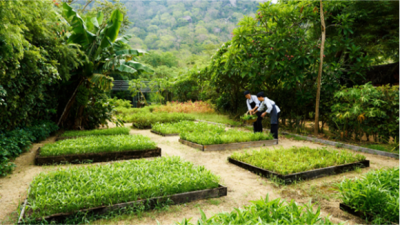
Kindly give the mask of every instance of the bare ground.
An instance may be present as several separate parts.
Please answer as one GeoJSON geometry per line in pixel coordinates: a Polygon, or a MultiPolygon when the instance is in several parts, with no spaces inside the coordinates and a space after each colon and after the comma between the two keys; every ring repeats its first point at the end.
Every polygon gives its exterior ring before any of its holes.
{"type": "MultiPolygon", "coordinates": [[[[179,137],[163,137],[152,133],[148,130],[131,130],[131,134],[143,134],[155,141],[162,150],[162,156],[178,156],[197,165],[201,165],[221,177],[221,184],[228,187],[228,196],[216,199],[196,201],[182,205],[171,206],[158,210],[146,212],[138,216],[133,214],[122,215],[108,219],[104,219],[93,222],[104,224],[157,224],[157,220],[162,224],[172,224],[185,218],[193,218],[192,222],[200,218],[199,207],[209,216],[216,213],[232,211],[234,207],[242,207],[249,204],[251,200],[257,200],[268,195],[270,199],[281,197],[289,200],[293,199],[300,204],[310,202],[317,203],[315,207],[320,206],[323,216],[330,215],[333,222],[345,222],[349,224],[363,223],[363,221],[340,210],[336,191],[332,189],[332,184],[339,182],[345,177],[356,177],[372,169],[399,166],[399,161],[395,159],[363,153],[371,163],[371,167],[347,173],[317,179],[286,186],[281,186],[257,175],[249,172],[232,164],[228,163],[227,158],[235,151],[246,151],[244,150],[237,150],[213,152],[203,152],[184,145],[178,142],[179,137]]],[[[23,154],[15,160],[17,167],[12,175],[0,179],[0,220],[3,224],[16,222],[18,204],[25,198],[29,184],[38,173],[76,165],[54,166],[47,166],[41,167],[33,165],[36,149],[45,143],[54,142],[56,137],[51,137],[43,142],[33,145],[29,152],[23,154]]],[[[297,141],[281,138],[278,146],[270,147],[275,148],[297,146],[308,146],[314,148],[321,147],[321,145],[305,141],[297,141]]]]}

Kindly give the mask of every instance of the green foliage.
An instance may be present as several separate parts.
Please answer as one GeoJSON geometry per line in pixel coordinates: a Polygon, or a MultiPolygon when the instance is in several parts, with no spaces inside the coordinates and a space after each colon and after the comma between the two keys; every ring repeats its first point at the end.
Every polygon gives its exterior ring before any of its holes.
{"type": "Polygon", "coordinates": [[[181,121],[177,123],[157,123],[152,125],[152,130],[162,134],[178,134],[184,132],[191,132],[195,131],[200,132],[208,132],[212,130],[216,132],[221,133],[225,130],[225,127],[216,125],[209,124],[205,122],[198,122],[198,123],[191,121],[181,121]]]}
{"type": "Polygon", "coordinates": [[[250,120],[257,119],[257,115],[252,115],[246,114],[242,116],[241,115],[240,119],[245,120],[250,120]]]}
{"type": "Polygon", "coordinates": [[[139,135],[100,135],[96,136],[88,136],[80,138],[74,139],[69,139],[58,141],[54,143],[45,144],[41,149],[40,154],[42,156],[52,156],[67,155],[76,154],[99,153],[110,152],[133,151],[138,151],[143,150],[154,149],[157,147],[155,142],[151,141],[151,139],[145,136],[139,135]]]}
{"type": "Polygon", "coordinates": [[[222,130],[218,127],[212,128],[206,132],[202,131],[182,132],[180,134],[180,139],[186,140],[203,145],[224,144],[242,142],[258,141],[265,140],[272,140],[273,138],[271,134],[263,133],[257,132],[259,133],[253,133],[235,130],[236,129],[231,129],[226,131],[222,130]]]}
{"type": "Polygon", "coordinates": [[[345,164],[357,162],[365,160],[365,156],[359,154],[355,154],[346,151],[328,150],[325,148],[312,149],[308,147],[291,147],[291,148],[271,150],[267,149],[261,149],[260,151],[244,152],[243,153],[237,152],[233,153],[231,157],[236,160],[240,161],[271,171],[284,175],[316,169],[345,164]]]}
{"type": "Polygon", "coordinates": [[[29,1],[17,0],[13,1],[0,1],[0,8],[0,48],[1,55],[0,60],[0,130],[11,130],[20,126],[31,126],[35,120],[50,120],[55,114],[58,103],[56,95],[57,91],[57,86],[61,80],[65,80],[71,77],[71,70],[75,69],[82,64],[82,52],[72,45],[68,45],[64,34],[68,26],[60,22],[59,10],[51,0],[29,1]]]}
{"type": "Polygon", "coordinates": [[[66,213],[75,211],[81,209],[145,199],[155,197],[205,189],[218,187],[219,178],[206,169],[202,166],[196,168],[192,163],[183,161],[178,157],[162,157],[150,161],[146,159],[118,162],[111,164],[80,167],[73,167],[66,169],[58,169],[47,174],[41,173],[34,179],[31,185],[31,191],[28,197],[29,206],[27,210],[33,210],[31,217],[36,218],[57,213],[66,213]]]}
{"type": "Polygon", "coordinates": [[[308,204],[298,205],[293,199],[289,203],[279,198],[270,201],[268,194],[265,199],[261,199],[256,201],[251,201],[252,204],[243,208],[245,209],[237,208],[229,213],[218,213],[207,219],[205,214],[200,208],[201,218],[195,223],[189,223],[190,219],[185,219],[178,225],[203,225],[226,224],[329,224],[333,224],[328,217],[324,218],[320,218],[320,207],[315,212],[312,205],[308,204]]]}
{"type": "Polygon", "coordinates": [[[112,98],[109,99],[110,104],[114,106],[116,108],[113,110],[117,110],[117,108],[119,108],[124,109],[122,108],[128,109],[132,107],[131,102],[132,101],[121,99],[119,99],[116,97],[112,98]]]}
{"type": "Polygon", "coordinates": [[[118,118],[123,118],[131,114],[140,113],[150,113],[150,109],[147,105],[146,107],[140,108],[132,108],[118,107],[114,109],[115,111],[115,116],[116,114],[118,118]]]}
{"type": "Polygon", "coordinates": [[[28,149],[32,143],[41,141],[45,139],[53,132],[58,131],[58,126],[52,122],[46,121],[35,121],[33,126],[29,127],[24,127],[15,129],[11,131],[4,132],[0,132],[0,177],[5,176],[11,172],[15,166],[14,164],[9,162],[9,160],[15,158],[28,149]]]}
{"type": "Polygon", "coordinates": [[[399,86],[392,86],[394,87],[387,86],[375,87],[368,83],[360,86],[355,86],[351,88],[343,88],[339,91],[335,93],[333,101],[331,118],[330,127],[338,133],[343,138],[348,138],[355,134],[356,140],[361,139],[364,134],[373,136],[375,141],[379,141],[387,143],[391,137],[398,143],[399,131],[399,86]]]}
{"type": "Polygon", "coordinates": [[[122,116],[121,119],[128,122],[131,122],[134,128],[144,129],[149,128],[150,128],[152,124],[161,123],[169,123],[178,122],[184,120],[195,120],[195,119],[192,115],[188,114],[180,113],[134,113],[136,114],[131,114],[126,116],[122,116]]]}
{"type": "Polygon", "coordinates": [[[362,178],[346,179],[337,185],[339,189],[341,196],[340,196],[344,203],[349,206],[358,211],[371,214],[376,217],[372,224],[387,224],[388,222],[399,223],[399,168],[392,168],[390,169],[386,169],[371,171],[362,178]]]}
{"type": "Polygon", "coordinates": [[[117,128],[101,129],[92,130],[74,131],[66,131],[60,136],[63,137],[75,137],[86,136],[95,135],[93,136],[102,135],[117,135],[122,134],[129,135],[130,129],[126,127],[115,127],[117,128]]]}

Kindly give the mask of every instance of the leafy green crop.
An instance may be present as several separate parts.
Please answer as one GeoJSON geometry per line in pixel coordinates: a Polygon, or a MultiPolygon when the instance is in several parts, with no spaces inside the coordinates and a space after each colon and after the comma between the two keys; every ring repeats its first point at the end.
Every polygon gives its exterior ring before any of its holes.
{"type": "Polygon", "coordinates": [[[132,122],[133,123],[133,127],[141,129],[150,127],[152,124],[161,123],[167,123],[178,122],[184,120],[192,121],[196,119],[192,115],[181,113],[135,113],[137,114],[133,114],[127,115],[122,117],[122,119],[128,122],[132,122]]]}
{"type": "Polygon", "coordinates": [[[240,117],[242,120],[246,120],[257,119],[257,115],[252,115],[246,114],[240,117]]]}
{"type": "Polygon", "coordinates": [[[178,157],[162,157],[151,161],[146,159],[118,162],[112,164],[100,165],[95,165],[83,167],[73,167],[66,169],[58,169],[47,174],[41,173],[34,179],[31,185],[31,191],[28,197],[29,207],[28,211],[33,209],[32,218],[36,218],[57,213],[66,213],[81,209],[132,201],[154,197],[218,187],[219,178],[206,169],[202,166],[196,167],[190,162],[184,162],[178,157]]]}
{"type": "Polygon", "coordinates": [[[365,160],[365,156],[358,154],[354,154],[346,151],[328,150],[325,148],[320,148],[314,149],[307,147],[293,147],[285,149],[284,148],[271,150],[267,149],[262,149],[258,151],[247,152],[236,152],[232,154],[231,158],[261,168],[278,173],[282,175],[286,175],[294,173],[307,171],[320,168],[357,162],[365,160]]]}
{"type": "Polygon", "coordinates": [[[141,135],[112,135],[108,136],[90,136],[84,137],[77,139],[69,139],[60,141],[53,143],[46,144],[41,148],[40,155],[43,156],[54,156],[72,154],[101,153],[106,152],[116,152],[134,150],[141,150],[154,149],[157,147],[155,142],[154,142],[148,137],[141,135]]]}
{"type": "Polygon", "coordinates": [[[390,169],[373,171],[366,174],[364,178],[347,179],[341,182],[338,186],[343,202],[347,205],[358,211],[361,211],[366,213],[370,213],[376,216],[375,220],[372,222],[375,224],[387,223],[387,221],[399,223],[399,168],[392,168],[390,169]]]}
{"type": "MultiPolygon", "coordinates": [[[[265,199],[261,199],[257,201],[252,201],[252,204],[243,208],[245,209],[236,209],[229,213],[219,213],[207,219],[205,214],[200,208],[201,218],[197,221],[196,225],[205,225],[228,224],[236,225],[239,224],[302,224],[334,224],[327,218],[320,218],[320,208],[318,208],[315,213],[311,205],[307,204],[299,205],[295,202],[293,200],[289,203],[279,198],[270,201],[268,195],[265,199]]],[[[188,219],[184,219],[179,225],[193,225],[188,219]]]]}
{"type": "Polygon", "coordinates": [[[79,131],[67,131],[62,134],[61,137],[75,137],[82,136],[101,135],[116,135],[123,134],[128,135],[130,130],[129,128],[125,127],[114,127],[116,128],[104,129],[89,130],[79,131]]]}
{"type": "Polygon", "coordinates": [[[205,122],[200,122],[196,123],[192,121],[181,121],[177,123],[164,123],[166,124],[159,123],[152,125],[152,130],[163,134],[178,134],[182,132],[204,131],[210,132],[208,131],[212,130],[218,132],[222,132],[226,129],[224,128],[226,127],[217,125],[209,124],[205,122]]]}
{"type": "Polygon", "coordinates": [[[272,140],[273,138],[271,134],[261,133],[253,133],[235,130],[236,129],[231,129],[226,131],[216,130],[209,130],[206,132],[202,131],[184,132],[180,133],[180,137],[181,139],[204,145],[221,144],[244,142],[256,141],[265,140],[272,140]]]}

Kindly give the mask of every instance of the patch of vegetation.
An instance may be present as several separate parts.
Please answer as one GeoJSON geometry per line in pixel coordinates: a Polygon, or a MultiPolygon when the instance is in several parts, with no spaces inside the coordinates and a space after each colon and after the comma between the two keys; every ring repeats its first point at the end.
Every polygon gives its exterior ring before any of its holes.
{"type": "Polygon", "coordinates": [[[193,102],[192,101],[182,102],[177,102],[172,101],[174,102],[168,102],[164,105],[158,107],[154,109],[154,112],[170,112],[191,113],[214,113],[214,111],[213,107],[210,103],[201,101],[197,101],[193,102]]]}
{"type": "Polygon", "coordinates": [[[178,134],[182,132],[187,132],[200,131],[207,132],[211,130],[213,130],[219,132],[223,132],[225,129],[225,127],[206,123],[207,122],[198,122],[198,123],[191,121],[181,121],[177,123],[164,123],[166,124],[158,123],[152,126],[152,130],[158,132],[162,134],[178,134]]]}
{"type": "Polygon", "coordinates": [[[308,140],[304,137],[298,136],[296,135],[288,134],[283,136],[285,136],[285,138],[292,139],[298,141],[303,141],[308,140]]]}
{"type": "Polygon", "coordinates": [[[109,205],[160,196],[218,187],[219,178],[203,167],[204,166],[195,167],[192,163],[183,161],[178,157],[162,157],[150,161],[145,159],[141,160],[134,160],[103,165],[98,165],[82,167],[74,167],[50,172],[47,174],[41,173],[34,179],[31,185],[31,191],[28,197],[29,205],[27,211],[32,210],[31,218],[38,218],[58,213],[64,213],[73,212],[77,210],[105,205],[109,205]]]}
{"type": "Polygon", "coordinates": [[[373,171],[366,174],[364,178],[347,179],[337,185],[341,195],[340,197],[345,204],[358,211],[371,214],[376,216],[372,224],[387,224],[388,220],[390,222],[399,223],[399,168],[392,168],[390,169],[385,169],[373,171]]]}
{"type": "Polygon", "coordinates": [[[142,129],[151,127],[152,124],[161,123],[170,123],[182,121],[186,120],[188,121],[192,121],[195,119],[192,115],[181,113],[137,113],[135,114],[131,114],[124,117],[123,116],[123,120],[130,122],[132,122],[133,127],[136,128],[142,129]]]}
{"type": "Polygon", "coordinates": [[[286,175],[294,173],[307,171],[315,169],[357,162],[365,160],[365,156],[345,151],[329,150],[325,148],[320,148],[314,149],[307,147],[290,147],[292,148],[268,150],[270,149],[262,149],[258,151],[244,152],[236,152],[232,154],[231,158],[261,168],[281,174],[286,175]]]}
{"type": "Polygon", "coordinates": [[[362,146],[368,148],[382,151],[395,153],[399,154],[399,146],[394,144],[366,144],[362,146]]]}
{"type": "Polygon", "coordinates": [[[129,133],[130,129],[126,127],[114,127],[116,128],[102,129],[91,130],[75,131],[67,131],[62,134],[61,137],[72,137],[89,136],[108,135],[129,135],[129,133]]]}
{"type": "Polygon", "coordinates": [[[196,119],[201,120],[203,120],[217,123],[226,124],[234,126],[240,126],[241,124],[241,122],[236,121],[232,119],[230,119],[228,115],[219,114],[215,113],[191,113],[191,115],[194,115],[196,119]]]}
{"type": "Polygon", "coordinates": [[[265,140],[273,140],[272,134],[260,133],[253,133],[231,129],[226,131],[216,130],[210,130],[206,132],[201,131],[185,132],[180,133],[180,137],[181,139],[204,145],[220,144],[224,144],[242,142],[258,141],[265,140]]]}
{"type": "Polygon", "coordinates": [[[185,218],[182,222],[175,224],[186,225],[202,224],[206,225],[219,224],[334,224],[327,218],[321,218],[319,208],[315,211],[312,209],[313,205],[306,204],[302,205],[298,205],[294,200],[290,201],[289,203],[279,198],[270,201],[268,195],[265,199],[261,199],[257,201],[252,201],[252,204],[243,208],[245,209],[236,209],[229,213],[218,213],[207,219],[205,214],[200,208],[201,218],[195,224],[191,223],[190,220],[185,218]]]}
{"type": "Polygon", "coordinates": [[[108,136],[89,136],[76,139],[71,139],[63,140],[53,143],[46,144],[41,148],[40,155],[43,156],[53,156],[73,154],[101,153],[108,152],[132,151],[136,151],[151,149],[155,149],[158,145],[148,137],[141,135],[110,135],[108,136]]]}

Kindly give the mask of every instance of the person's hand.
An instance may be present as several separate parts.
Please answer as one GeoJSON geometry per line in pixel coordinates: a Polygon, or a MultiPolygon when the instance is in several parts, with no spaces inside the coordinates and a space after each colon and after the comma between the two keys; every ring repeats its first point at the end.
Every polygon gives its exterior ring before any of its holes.
{"type": "Polygon", "coordinates": [[[261,114],[261,117],[265,117],[266,113],[267,112],[265,112],[261,114]]]}

